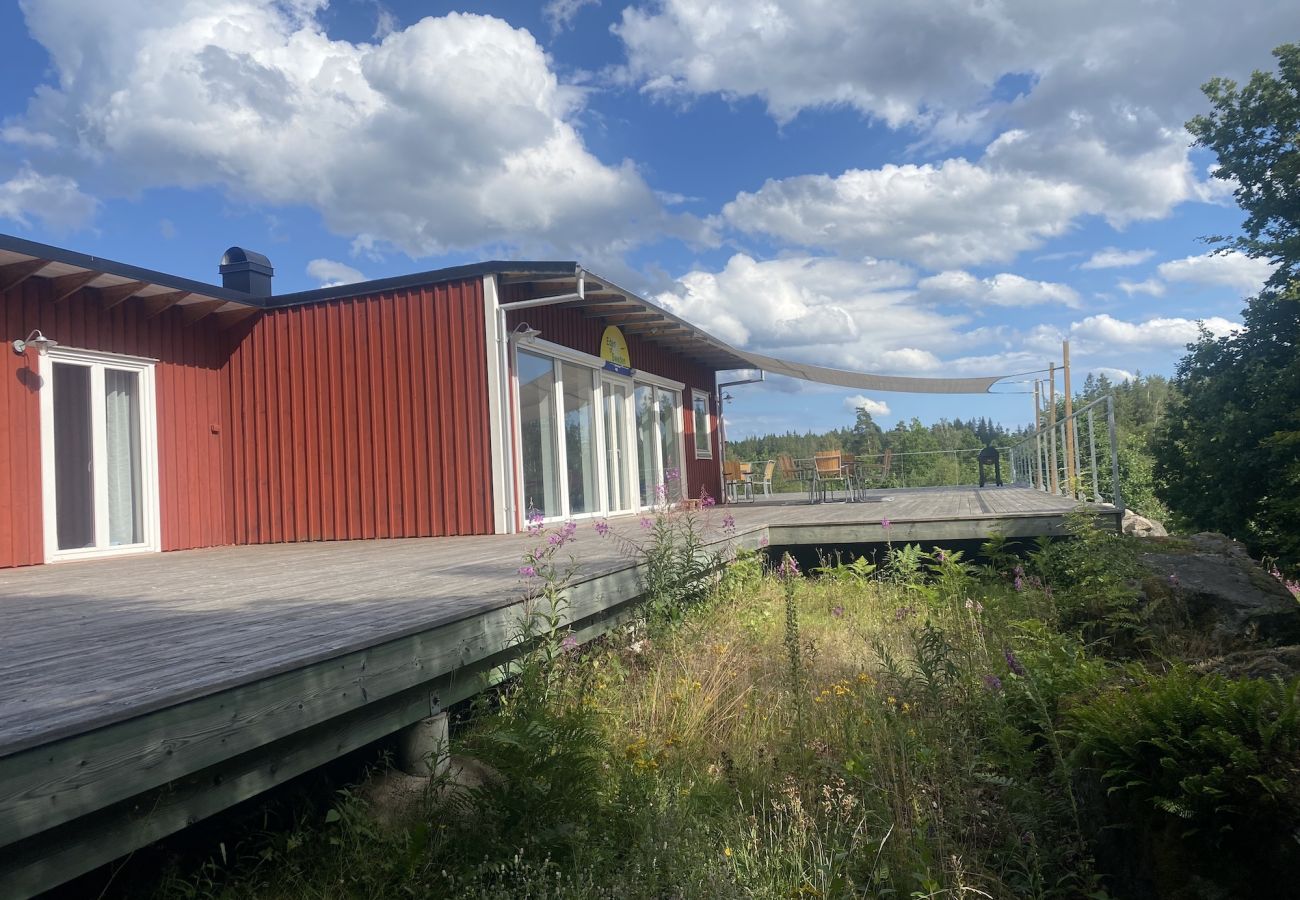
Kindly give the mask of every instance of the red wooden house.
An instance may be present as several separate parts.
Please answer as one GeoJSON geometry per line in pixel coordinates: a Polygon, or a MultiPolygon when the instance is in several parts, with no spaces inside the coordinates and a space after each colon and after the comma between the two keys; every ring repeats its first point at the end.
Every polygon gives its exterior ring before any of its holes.
{"type": "Polygon", "coordinates": [[[0,566],[27,565],[93,556],[252,543],[505,533],[521,529],[531,514],[553,519],[634,513],[660,500],[720,494],[716,372],[753,365],[726,345],[643,299],[567,262],[490,262],[284,295],[271,293],[272,268],[262,255],[231,247],[221,262],[219,287],[0,234],[0,326],[8,345],[0,357],[0,566]]]}

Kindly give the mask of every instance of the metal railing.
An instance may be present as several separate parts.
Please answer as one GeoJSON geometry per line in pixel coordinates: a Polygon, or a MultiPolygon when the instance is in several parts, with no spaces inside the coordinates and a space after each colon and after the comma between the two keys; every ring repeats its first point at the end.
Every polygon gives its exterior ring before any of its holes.
{"type": "Polygon", "coordinates": [[[1120,481],[1118,447],[1113,398],[1108,394],[1073,411],[1071,415],[1038,430],[1010,448],[1011,464],[1015,482],[1044,491],[1086,502],[1109,503],[1122,512],[1124,507],[1120,481]]]}

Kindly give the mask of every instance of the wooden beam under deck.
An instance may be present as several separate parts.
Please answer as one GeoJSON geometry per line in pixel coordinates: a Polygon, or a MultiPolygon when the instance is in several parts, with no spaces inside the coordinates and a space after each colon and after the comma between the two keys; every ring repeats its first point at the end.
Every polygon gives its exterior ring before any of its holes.
{"type": "MultiPolygon", "coordinates": [[[[533,541],[520,535],[231,547],[0,571],[0,608],[8,627],[0,633],[0,674],[8,688],[0,700],[0,884],[18,898],[39,892],[351,751],[482,689],[509,654],[520,616],[517,562],[533,541]]],[[[879,503],[809,505],[794,499],[734,506],[735,536],[711,528],[708,541],[757,548],[761,542],[810,546],[895,541],[931,542],[1062,533],[1071,501],[1024,488],[970,489],[878,491],[879,503]]],[[[583,571],[569,592],[568,616],[583,637],[594,636],[631,609],[640,594],[641,573],[616,542],[582,530],[583,571]]],[[[610,520],[617,532],[635,535],[636,516],[610,520]]],[[[1100,506],[1096,514],[1118,519],[1113,508],[1100,506]]]]}

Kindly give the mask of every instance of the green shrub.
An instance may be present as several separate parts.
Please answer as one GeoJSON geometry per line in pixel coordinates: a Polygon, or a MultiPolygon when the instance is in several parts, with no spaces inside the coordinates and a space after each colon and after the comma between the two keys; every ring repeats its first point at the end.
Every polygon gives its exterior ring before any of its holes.
{"type": "MultiPolygon", "coordinates": [[[[1177,669],[1165,675],[1139,674],[1137,683],[1113,689],[1066,713],[1076,742],[1075,761],[1096,771],[1111,797],[1112,818],[1122,817],[1138,831],[1169,835],[1177,854],[1188,861],[1209,860],[1214,869],[1241,867],[1240,877],[1250,880],[1252,861],[1267,860],[1273,872],[1297,872],[1300,814],[1300,681],[1233,680],[1177,669]]],[[[1216,880],[1237,877],[1215,871],[1216,880]]]]}

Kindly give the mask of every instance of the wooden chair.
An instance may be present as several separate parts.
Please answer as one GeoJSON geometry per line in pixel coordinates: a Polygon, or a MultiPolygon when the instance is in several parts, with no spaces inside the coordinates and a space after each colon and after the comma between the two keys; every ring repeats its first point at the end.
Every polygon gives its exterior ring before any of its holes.
{"type": "Polygon", "coordinates": [[[791,483],[798,482],[807,494],[809,502],[813,502],[815,495],[815,486],[816,482],[815,471],[803,468],[788,454],[778,454],[777,461],[784,480],[791,483]]]}
{"type": "Polygon", "coordinates": [[[886,448],[883,453],[879,463],[859,464],[859,491],[864,491],[870,487],[887,487],[892,457],[892,449],[886,448]]]}
{"type": "Polygon", "coordinates": [[[723,471],[724,487],[729,502],[737,502],[743,490],[748,500],[753,501],[752,483],[745,477],[741,463],[737,461],[723,461],[723,471]]]}
{"type": "Polygon", "coordinates": [[[772,479],[775,472],[776,465],[776,461],[769,459],[764,465],[762,476],[759,482],[763,490],[764,496],[771,496],[772,492],[772,479]]]}
{"type": "Polygon", "coordinates": [[[833,493],[835,483],[839,482],[842,489],[849,493],[849,480],[845,477],[842,467],[842,455],[840,450],[820,451],[814,454],[814,460],[817,486],[824,502],[827,498],[828,491],[833,493]]]}

